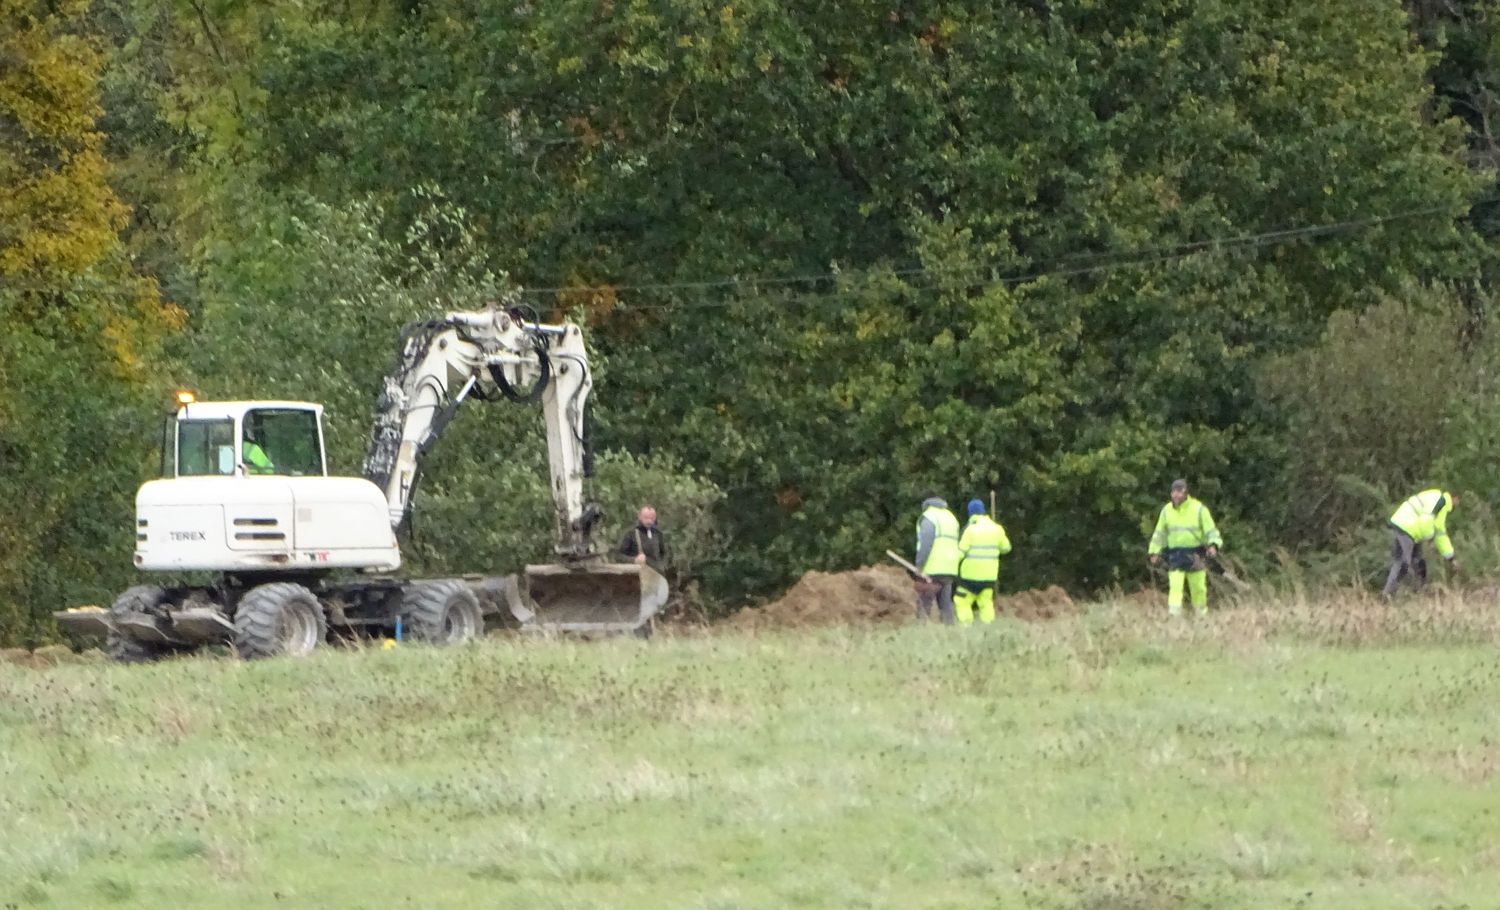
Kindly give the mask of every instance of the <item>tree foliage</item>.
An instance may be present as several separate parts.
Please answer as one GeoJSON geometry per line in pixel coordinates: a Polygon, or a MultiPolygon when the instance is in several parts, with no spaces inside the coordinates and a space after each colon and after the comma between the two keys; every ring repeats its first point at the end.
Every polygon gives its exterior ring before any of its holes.
{"type": "MultiPolygon", "coordinates": [[[[130,225],[129,242],[182,292],[195,324],[179,357],[211,393],[324,397],[336,417],[335,448],[346,458],[361,442],[340,422],[361,414],[396,324],[439,303],[516,292],[543,311],[580,313],[605,366],[597,394],[600,443],[675,476],[703,479],[683,501],[712,504],[729,548],[698,565],[719,597],[769,594],[807,568],[848,567],[907,544],[919,494],[931,487],[958,501],[995,490],[1018,546],[1004,583],[1096,587],[1135,578],[1149,520],[1172,477],[1187,475],[1220,516],[1233,546],[1364,520],[1350,504],[1318,517],[1285,506],[1287,478],[1346,459],[1388,419],[1350,398],[1343,450],[1330,439],[1321,466],[1300,464],[1316,411],[1287,369],[1320,376],[1329,338],[1350,338],[1373,358],[1397,300],[1438,351],[1460,359],[1483,332],[1491,256],[1483,219],[1485,113],[1459,104],[1489,98],[1489,11],[1337,0],[1314,5],[1230,0],[1050,3],[564,0],[540,5],[441,0],[265,7],[229,0],[166,5],[100,0],[96,18],[113,47],[106,76],[124,187],[159,217],[130,225]],[[1446,333],[1453,295],[1464,301],[1461,332],[1446,333]]],[[[525,445],[508,457],[479,438],[490,420],[466,422],[434,462],[520,504],[525,445]]],[[[1432,445],[1383,458],[1375,473],[1393,483],[1432,468],[1432,445]]],[[[461,523],[445,512],[424,559],[460,548],[461,523]]],[[[433,479],[430,508],[463,510],[463,489],[433,479]]],[[[1483,412],[1471,396],[1448,412],[1450,429],[1483,412]]],[[[1471,456],[1460,469],[1477,480],[1488,470],[1471,456]]],[[[1345,357],[1350,377],[1380,374],[1345,357]]]]}
{"type": "Polygon", "coordinates": [[[127,211],[109,186],[102,136],[96,129],[100,53],[79,27],[86,3],[0,1],[0,215],[0,425],[0,605],[0,642],[44,634],[50,621],[36,622],[53,604],[101,599],[129,574],[129,530],[114,518],[128,509],[143,450],[134,440],[148,420],[140,392],[149,386],[155,346],[179,322],[176,310],[161,303],[153,282],[134,273],[118,237],[127,211]]]}

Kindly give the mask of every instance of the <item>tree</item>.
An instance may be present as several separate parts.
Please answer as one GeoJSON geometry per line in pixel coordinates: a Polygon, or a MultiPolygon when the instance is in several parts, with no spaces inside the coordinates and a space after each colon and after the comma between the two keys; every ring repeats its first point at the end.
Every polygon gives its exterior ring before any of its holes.
{"type": "Polygon", "coordinates": [[[105,600],[130,570],[130,499],[152,434],[140,432],[157,342],[178,323],[177,313],[160,301],[153,282],[134,275],[118,238],[126,212],[108,185],[101,135],[97,132],[99,52],[79,28],[86,2],[0,1],[0,160],[0,272],[0,466],[0,641],[34,640],[47,629],[46,612],[80,600],[105,600]]]}
{"type": "Polygon", "coordinates": [[[715,5],[567,0],[540,5],[433,0],[420,4],[377,4],[362,18],[321,3],[275,25],[236,3],[213,9],[204,33],[234,36],[235,67],[199,116],[235,124],[215,132],[248,190],[228,194],[206,257],[233,240],[245,200],[307,195],[335,208],[373,197],[386,207],[381,237],[398,245],[426,215],[411,186],[430,185],[465,206],[479,261],[519,284],[542,310],[582,309],[611,367],[600,410],[600,441],[637,454],[667,454],[719,484],[734,551],[710,567],[718,592],[732,597],[769,592],[807,568],[847,567],[907,541],[919,491],[933,485],[958,498],[997,488],[1020,547],[1006,584],[1059,580],[1087,588],[1129,578],[1166,482],[1184,474],[1216,505],[1232,541],[1280,521],[1268,492],[1295,453],[1282,418],[1258,401],[1256,380],[1266,359],[1313,345],[1334,312],[1361,310],[1404,288],[1474,281],[1484,250],[1463,217],[1479,183],[1464,166],[1464,124],[1435,117],[1427,54],[1412,44],[1401,8],[1352,0],[1290,7],[1270,0],[1080,4],[742,2],[715,5]]]}

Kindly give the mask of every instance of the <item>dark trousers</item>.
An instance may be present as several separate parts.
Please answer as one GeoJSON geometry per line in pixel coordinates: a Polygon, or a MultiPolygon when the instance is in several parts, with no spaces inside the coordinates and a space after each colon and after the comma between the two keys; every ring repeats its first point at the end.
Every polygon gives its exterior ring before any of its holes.
{"type": "Polygon", "coordinates": [[[938,610],[938,614],[943,624],[955,624],[955,611],[953,599],[953,593],[956,577],[951,575],[930,575],[931,584],[920,587],[916,613],[918,619],[924,619],[929,616],[935,600],[938,610]]]}
{"type": "Polygon", "coordinates": [[[1414,586],[1419,589],[1425,584],[1427,577],[1427,566],[1421,550],[1421,546],[1402,530],[1395,529],[1392,550],[1392,562],[1382,596],[1388,599],[1393,596],[1402,579],[1408,576],[1412,578],[1414,586]]]}

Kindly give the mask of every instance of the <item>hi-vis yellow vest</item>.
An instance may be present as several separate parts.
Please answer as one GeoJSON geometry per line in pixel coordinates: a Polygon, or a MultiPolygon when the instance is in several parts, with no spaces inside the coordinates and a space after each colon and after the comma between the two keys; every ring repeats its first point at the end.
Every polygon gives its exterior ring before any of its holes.
{"type": "Polygon", "coordinates": [[[948,509],[938,506],[929,506],[922,516],[933,523],[935,530],[935,535],[931,549],[921,570],[926,575],[957,575],[960,560],[959,545],[960,529],[956,518],[948,509]]]}
{"type": "Polygon", "coordinates": [[[961,561],[958,574],[961,579],[979,582],[995,582],[998,578],[1001,556],[1011,552],[1011,545],[1002,526],[985,515],[975,515],[970,520],[959,542],[961,561]]]}
{"type": "Polygon", "coordinates": [[[1181,506],[1175,506],[1169,501],[1162,509],[1150,542],[1149,554],[1160,554],[1164,549],[1189,549],[1211,545],[1222,548],[1223,542],[1209,510],[1199,501],[1189,496],[1185,498],[1181,506]]]}
{"type": "Polygon", "coordinates": [[[1452,509],[1452,497],[1437,488],[1420,493],[1406,500],[1391,517],[1390,523],[1409,535],[1418,544],[1432,539],[1440,555],[1448,559],[1453,558],[1454,550],[1446,528],[1446,519],[1452,509]]]}

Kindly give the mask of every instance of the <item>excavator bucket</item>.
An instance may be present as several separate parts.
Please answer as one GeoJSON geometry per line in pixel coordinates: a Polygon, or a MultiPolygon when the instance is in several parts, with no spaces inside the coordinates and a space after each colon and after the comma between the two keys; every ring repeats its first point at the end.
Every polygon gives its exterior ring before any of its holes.
{"type": "Polygon", "coordinates": [[[571,633],[627,633],[642,630],[667,601],[669,590],[666,579],[650,567],[633,564],[600,564],[571,565],[562,564],[528,565],[525,572],[525,589],[512,585],[508,592],[511,610],[524,628],[571,633]]]}
{"type": "Polygon", "coordinates": [[[71,640],[81,644],[97,644],[105,641],[111,629],[108,610],[95,606],[86,606],[57,611],[52,614],[66,636],[71,640]]]}

